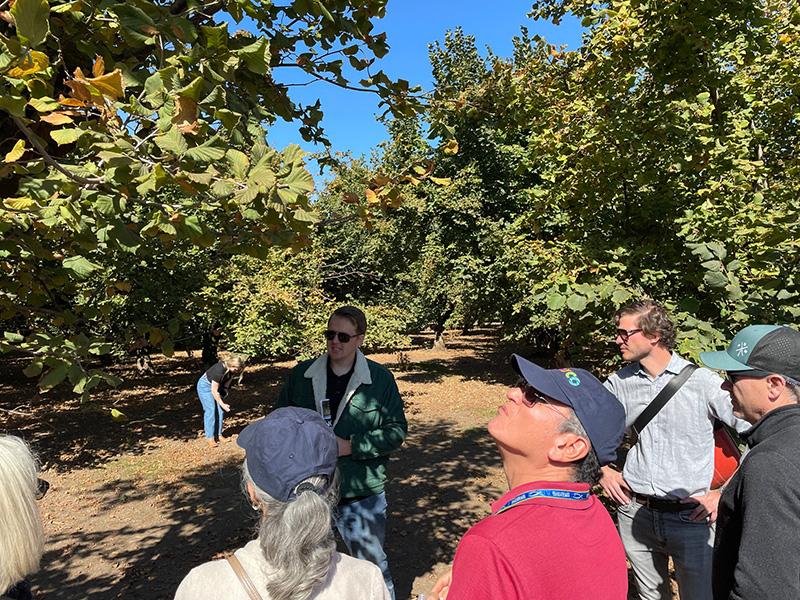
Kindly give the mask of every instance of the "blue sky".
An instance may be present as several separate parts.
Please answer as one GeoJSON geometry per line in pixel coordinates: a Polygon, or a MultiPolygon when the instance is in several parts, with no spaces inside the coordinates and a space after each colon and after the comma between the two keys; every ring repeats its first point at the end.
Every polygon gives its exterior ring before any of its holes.
{"type": "MultiPolygon", "coordinates": [[[[534,21],[526,17],[531,5],[530,1],[498,0],[492,2],[469,0],[389,0],[385,18],[376,21],[376,32],[386,31],[390,49],[389,54],[375,64],[393,79],[404,78],[428,91],[432,84],[427,44],[443,40],[446,31],[461,26],[466,33],[475,37],[479,50],[489,46],[496,55],[509,56],[512,51],[511,38],[518,34],[521,26],[526,25],[532,35],[538,34],[554,45],[566,44],[572,50],[580,45],[581,28],[577,19],[566,17],[558,27],[548,22],[534,21]]],[[[312,103],[320,99],[324,116],[323,125],[335,151],[347,151],[356,156],[366,154],[388,137],[384,126],[375,119],[378,109],[377,95],[340,89],[323,81],[304,87],[296,87],[291,91],[296,102],[312,103]]],[[[269,131],[270,144],[280,149],[291,143],[299,144],[310,153],[321,149],[302,141],[296,126],[279,120],[269,131]]],[[[275,78],[285,82],[307,80],[283,69],[275,78]]]]}

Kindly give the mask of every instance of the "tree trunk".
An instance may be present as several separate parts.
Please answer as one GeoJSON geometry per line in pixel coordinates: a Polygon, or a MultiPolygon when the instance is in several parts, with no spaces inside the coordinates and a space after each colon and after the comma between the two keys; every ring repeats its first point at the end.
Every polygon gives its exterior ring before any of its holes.
{"type": "Polygon", "coordinates": [[[434,336],[433,349],[445,349],[447,348],[444,337],[444,327],[436,325],[432,328],[434,332],[434,336]]]}
{"type": "Polygon", "coordinates": [[[217,330],[213,330],[202,333],[202,360],[205,370],[217,363],[218,359],[218,346],[219,336],[217,330]]]}

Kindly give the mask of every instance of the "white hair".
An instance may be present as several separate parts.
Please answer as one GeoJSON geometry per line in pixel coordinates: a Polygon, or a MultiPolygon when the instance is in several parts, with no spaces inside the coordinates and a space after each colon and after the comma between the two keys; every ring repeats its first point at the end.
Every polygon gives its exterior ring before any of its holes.
{"type": "Polygon", "coordinates": [[[246,493],[248,483],[252,486],[258,501],[261,516],[259,526],[259,541],[264,558],[271,568],[266,585],[269,597],[273,600],[308,600],[317,585],[327,576],[335,550],[335,543],[332,527],[333,510],[338,501],[338,474],[334,474],[329,486],[326,477],[318,476],[308,478],[298,485],[307,484],[314,488],[301,491],[295,499],[285,502],[275,499],[258,487],[252,480],[245,460],[242,470],[242,483],[246,493]]]}
{"type": "Polygon", "coordinates": [[[40,516],[36,502],[37,480],[37,461],[24,441],[18,437],[7,435],[0,435],[0,594],[30,574],[38,570],[44,546],[44,536],[40,516]]]}

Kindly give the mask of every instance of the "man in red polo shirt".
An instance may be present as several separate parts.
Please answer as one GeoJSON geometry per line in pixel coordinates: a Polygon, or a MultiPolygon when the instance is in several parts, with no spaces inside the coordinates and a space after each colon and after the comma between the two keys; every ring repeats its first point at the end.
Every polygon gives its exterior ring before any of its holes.
{"type": "Polygon", "coordinates": [[[595,377],[581,369],[544,369],[514,354],[511,363],[521,378],[518,384],[506,392],[507,400],[487,426],[499,449],[510,490],[492,505],[492,514],[471,528],[462,539],[457,549],[451,573],[439,580],[431,593],[432,598],[454,600],[511,600],[560,599],[624,600],[627,595],[627,571],[624,549],[609,514],[589,489],[601,479],[600,466],[612,461],[623,436],[625,415],[620,403],[595,377]]]}

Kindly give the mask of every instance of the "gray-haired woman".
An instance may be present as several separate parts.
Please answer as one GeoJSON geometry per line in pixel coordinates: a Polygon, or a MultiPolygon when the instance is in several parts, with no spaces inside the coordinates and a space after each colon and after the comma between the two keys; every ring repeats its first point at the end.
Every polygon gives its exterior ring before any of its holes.
{"type": "Polygon", "coordinates": [[[0,599],[26,600],[31,598],[30,588],[24,578],[38,570],[44,544],[44,538],[40,516],[36,500],[38,484],[36,460],[23,440],[17,437],[8,435],[0,435],[0,599]]]}
{"type": "Polygon", "coordinates": [[[195,568],[183,579],[175,595],[175,600],[335,600],[390,600],[380,570],[375,565],[336,552],[332,526],[332,512],[337,502],[336,462],[338,453],[335,435],[319,414],[307,409],[289,407],[276,410],[266,417],[248,425],[240,434],[236,443],[246,450],[242,479],[243,487],[254,508],[260,512],[259,536],[227,559],[212,561],[195,568]]]}

